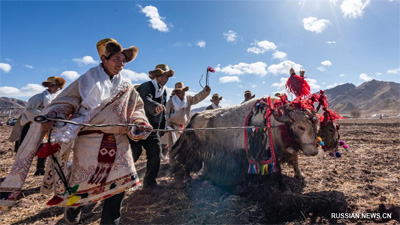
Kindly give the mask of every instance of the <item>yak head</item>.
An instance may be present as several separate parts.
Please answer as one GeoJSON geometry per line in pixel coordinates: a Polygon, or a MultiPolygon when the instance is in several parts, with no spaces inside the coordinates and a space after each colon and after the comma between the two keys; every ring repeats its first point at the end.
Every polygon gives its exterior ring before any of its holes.
{"type": "Polygon", "coordinates": [[[286,127],[291,138],[294,142],[291,147],[298,151],[302,151],[307,156],[314,156],[318,154],[318,149],[316,143],[317,133],[319,129],[319,121],[316,115],[316,113],[307,109],[301,109],[288,105],[277,108],[275,108],[273,114],[274,117],[278,122],[285,123],[286,127]]]}
{"type": "Polygon", "coordinates": [[[339,124],[336,124],[331,120],[327,121],[321,122],[321,126],[318,135],[322,139],[327,150],[335,152],[338,151],[340,135],[339,132],[339,124]]]}

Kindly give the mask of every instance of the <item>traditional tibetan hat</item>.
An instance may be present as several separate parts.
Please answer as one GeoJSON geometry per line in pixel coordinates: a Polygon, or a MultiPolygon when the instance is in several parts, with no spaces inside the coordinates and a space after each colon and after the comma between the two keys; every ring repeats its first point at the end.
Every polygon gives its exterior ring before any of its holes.
{"type": "Polygon", "coordinates": [[[177,82],[175,85],[175,87],[172,93],[175,94],[177,90],[178,91],[185,91],[185,92],[189,90],[189,86],[187,86],[185,87],[183,83],[184,82],[177,82]]]}
{"type": "Polygon", "coordinates": [[[210,101],[217,100],[217,99],[222,100],[222,96],[218,96],[220,95],[216,93],[214,95],[213,93],[212,99],[211,97],[210,101]]]}
{"type": "Polygon", "coordinates": [[[246,90],[244,94],[244,96],[251,96],[251,98],[254,98],[255,97],[255,93],[253,96],[250,90],[246,90]]]}
{"type": "Polygon", "coordinates": [[[62,88],[64,87],[66,83],[65,79],[61,77],[51,76],[52,77],[48,77],[46,81],[42,82],[42,85],[45,87],[50,87],[54,85],[58,86],[62,88]]]}
{"type": "Polygon", "coordinates": [[[106,38],[99,41],[96,46],[100,57],[103,55],[108,58],[114,54],[121,52],[121,53],[125,55],[126,59],[126,62],[130,62],[130,61],[134,60],[138,53],[138,48],[134,46],[132,46],[126,49],[123,49],[121,45],[114,39],[110,38],[106,38]]]}
{"type": "Polygon", "coordinates": [[[172,77],[174,74],[174,70],[170,69],[169,69],[168,65],[164,64],[158,64],[155,68],[155,70],[149,71],[149,75],[150,79],[153,79],[164,74],[168,74],[169,77],[172,77]]]}

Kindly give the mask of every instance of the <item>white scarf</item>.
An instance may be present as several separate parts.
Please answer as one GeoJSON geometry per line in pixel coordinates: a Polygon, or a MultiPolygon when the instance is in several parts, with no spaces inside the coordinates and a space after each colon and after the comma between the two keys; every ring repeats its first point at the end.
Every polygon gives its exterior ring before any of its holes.
{"type": "Polygon", "coordinates": [[[178,96],[174,95],[173,95],[171,99],[171,101],[172,101],[175,113],[180,111],[182,109],[187,107],[188,105],[188,101],[187,103],[186,95],[182,101],[178,96]]]}
{"type": "Polygon", "coordinates": [[[216,103],[212,102],[212,105],[213,109],[221,108],[221,106],[219,104],[218,106],[214,104],[216,103]]]}
{"type": "Polygon", "coordinates": [[[55,99],[60,92],[61,91],[58,91],[55,93],[54,94],[50,93],[48,89],[47,89],[42,93],[43,99],[43,106],[46,107],[54,100],[52,99],[55,99]]]}
{"type": "MultiPolygon", "coordinates": [[[[127,88],[131,83],[129,79],[123,78],[121,74],[114,75],[112,81],[110,78],[105,72],[101,64],[99,66],[91,68],[91,69],[79,78],[79,91],[82,98],[81,106],[79,109],[79,114],[70,121],[81,123],[89,123],[92,118],[100,112],[109,101],[119,93],[127,88]]],[[[72,124],[68,124],[60,128],[53,128],[53,138],[58,142],[62,142],[67,143],[75,139],[81,127],[72,124]]]]}
{"type": "Polygon", "coordinates": [[[82,98],[82,106],[88,109],[94,109],[101,105],[103,102],[111,100],[117,94],[121,91],[120,88],[116,88],[125,82],[130,82],[130,80],[123,78],[120,73],[113,76],[112,80],[110,80],[110,76],[105,72],[101,63],[96,67],[92,68],[79,78],[79,91],[82,98]]]}
{"type": "Polygon", "coordinates": [[[151,81],[153,84],[155,88],[155,98],[157,98],[161,97],[166,89],[166,85],[165,85],[160,88],[156,79],[152,79],[151,81]]]}

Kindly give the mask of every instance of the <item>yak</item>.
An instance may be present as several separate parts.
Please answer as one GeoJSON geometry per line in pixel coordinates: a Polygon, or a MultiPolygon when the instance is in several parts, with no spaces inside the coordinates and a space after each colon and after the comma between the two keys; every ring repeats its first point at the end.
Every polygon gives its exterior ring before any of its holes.
{"type": "Polygon", "coordinates": [[[204,177],[224,186],[233,186],[239,184],[247,177],[249,165],[248,155],[258,160],[264,160],[269,149],[273,147],[276,158],[276,165],[279,185],[283,186],[280,163],[287,162],[293,165],[296,177],[301,177],[297,162],[297,154],[301,151],[307,156],[314,156],[318,154],[318,149],[316,145],[316,139],[320,124],[315,112],[307,109],[296,108],[290,105],[286,105],[273,109],[268,104],[263,104],[263,108],[254,106],[260,103],[260,99],[254,99],[237,106],[205,111],[193,115],[186,128],[203,128],[236,127],[243,126],[248,118],[247,126],[266,126],[266,115],[270,118],[270,126],[271,132],[265,132],[262,128],[260,132],[249,132],[256,135],[250,136],[247,143],[246,139],[246,130],[242,129],[191,130],[185,131],[171,149],[170,157],[173,170],[182,169],[188,175],[192,172],[199,172],[202,168],[204,177]],[[290,137],[290,143],[283,139],[284,129],[290,137]],[[246,152],[246,143],[250,146],[246,152]],[[273,112],[268,115],[268,111],[273,112]]]}

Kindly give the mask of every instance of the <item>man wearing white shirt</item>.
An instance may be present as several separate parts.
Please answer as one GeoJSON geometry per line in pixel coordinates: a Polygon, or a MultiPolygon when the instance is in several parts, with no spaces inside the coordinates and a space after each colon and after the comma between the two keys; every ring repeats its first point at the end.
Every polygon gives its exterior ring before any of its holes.
{"type": "MultiPolygon", "coordinates": [[[[60,91],[65,85],[66,81],[61,77],[52,76],[42,83],[43,86],[48,88],[41,93],[35,95],[28,100],[27,106],[22,114],[16,123],[9,139],[10,141],[15,142],[15,151],[18,151],[19,147],[23,141],[27,133],[34,118],[39,115],[42,110],[46,107],[56,98],[60,91]]],[[[37,169],[34,176],[42,175],[44,174],[45,162],[45,158],[38,158],[37,165],[37,169]]]]}
{"type": "MultiPolygon", "coordinates": [[[[165,108],[167,98],[166,85],[170,77],[174,76],[174,70],[169,69],[168,65],[160,64],[155,67],[156,68],[148,73],[151,80],[140,85],[137,90],[144,103],[144,110],[149,122],[154,129],[163,129],[166,127],[165,108]]],[[[143,184],[144,188],[159,188],[159,187],[156,181],[160,165],[160,153],[162,148],[160,135],[164,135],[157,132],[152,132],[146,140],[141,140],[137,142],[130,140],[134,161],[136,162],[142,153],[142,147],[146,150],[147,160],[145,178],[144,176],[143,184]]]]}
{"type": "MultiPolygon", "coordinates": [[[[191,115],[191,107],[196,104],[204,100],[210,93],[211,89],[208,85],[203,88],[203,90],[193,96],[186,95],[186,91],[190,90],[188,85],[186,88],[182,82],[177,82],[173,91],[171,97],[167,103],[166,108],[166,117],[168,126],[174,129],[183,129],[189,120],[191,115]]],[[[170,151],[172,147],[181,134],[181,132],[177,131],[168,132],[167,137],[168,135],[168,148],[170,151]]]]}
{"type": "Polygon", "coordinates": [[[219,104],[222,99],[223,98],[218,95],[220,94],[215,93],[217,94],[213,94],[212,99],[210,100],[212,103],[211,105],[206,108],[206,110],[209,110],[221,108],[221,106],[219,104]]]}

